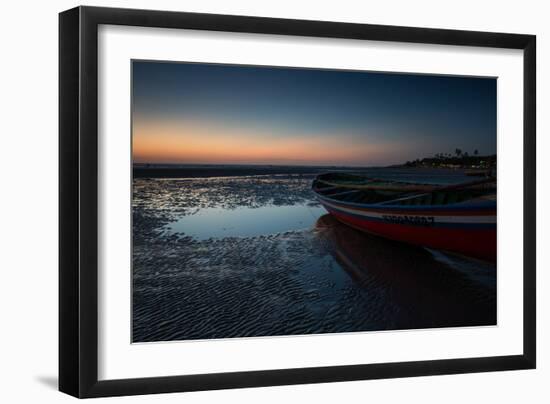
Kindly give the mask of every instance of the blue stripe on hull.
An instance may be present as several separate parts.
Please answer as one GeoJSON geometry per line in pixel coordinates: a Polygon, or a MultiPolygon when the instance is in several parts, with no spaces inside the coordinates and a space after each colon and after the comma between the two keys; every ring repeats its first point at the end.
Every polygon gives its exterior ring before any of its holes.
{"type": "Polygon", "coordinates": [[[372,209],[394,210],[419,211],[451,211],[449,210],[458,211],[481,211],[490,213],[491,212],[496,211],[496,201],[489,201],[478,203],[466,204],[438,205],[387,205],[379,203],[380,204],[365,204],[339,201],[322,195],[316,192],[316,196],[322,201],[325,200],[330,203],[339,205],[359,208],[372,209]]]}

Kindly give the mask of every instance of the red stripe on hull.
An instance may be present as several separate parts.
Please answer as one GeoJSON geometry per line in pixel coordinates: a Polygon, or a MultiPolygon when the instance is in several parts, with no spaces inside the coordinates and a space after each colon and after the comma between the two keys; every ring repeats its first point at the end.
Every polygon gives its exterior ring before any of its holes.
{"type": "Polygon", "coordinates": [[[395,240],[426,247],[450,251],[477,258],[489,261],[496,262],[496,229],[474,229],[452,228],[441,228],[414,226],[409,226],[405,225],[366,220],[352,216],[346,215],[332,209],[326,209],[339,220],[360,230],[375,234],[384,237],[395,240]]]}

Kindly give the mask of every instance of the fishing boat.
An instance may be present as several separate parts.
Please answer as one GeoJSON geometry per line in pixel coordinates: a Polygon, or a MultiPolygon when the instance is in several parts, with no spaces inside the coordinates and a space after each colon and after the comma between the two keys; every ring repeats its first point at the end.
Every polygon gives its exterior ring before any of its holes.
{"type": "Polygon", "coordinates": [[[372,178],[356,174],[340,173],[326,173],[316,177],[312,185],[312,190],[325,209],[341,222],[362,231],[395,240],[429,248],[448,251],[488,261],[496,261],[496,181],[494,177],[453,185],[439,185],[404,182],[372,178]]]}

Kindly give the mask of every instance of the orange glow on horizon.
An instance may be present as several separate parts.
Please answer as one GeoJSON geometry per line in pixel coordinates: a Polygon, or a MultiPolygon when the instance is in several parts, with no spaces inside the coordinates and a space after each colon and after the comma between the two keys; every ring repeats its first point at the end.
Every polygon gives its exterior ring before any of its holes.
{"type": "Polygon", "coordinates": [[[343,164],[369,164],[369,160],[377,159],[387,152],[388,145],[367,145],[364,141],[360,144],[349,135],[319,136],[305,136],[298,134],[294,137],[286,135],[282,136],[272,133],[253,131],[247,128],[224,127],[198,122],[147,122],[135,120],[133,127],[133,136],[132,143],[134,163],[180,163],[229,164],[233,163],[250,164],[317,164],[322,165],[343,164]]]}

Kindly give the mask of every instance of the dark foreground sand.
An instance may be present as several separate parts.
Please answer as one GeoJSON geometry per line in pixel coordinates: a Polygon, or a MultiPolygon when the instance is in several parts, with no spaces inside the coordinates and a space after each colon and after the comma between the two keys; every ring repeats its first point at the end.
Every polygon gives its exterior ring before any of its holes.
{"type": "Polygon", "coordinates": [[[166,232],[166,224],[204,208],[301,204],[316,204],[309,190],[311,179],[301,176],[175,179],[134,179],[133,318],[133,342],[326,333],[459,326],[492,325],[496,323],[496,271],[494,265],[433,254],[425,250],[363,234],[337,222],[329,215],[321,216],[312,228],[246,238],[232,237],[197,240],[183,234],[166,232]]]}

